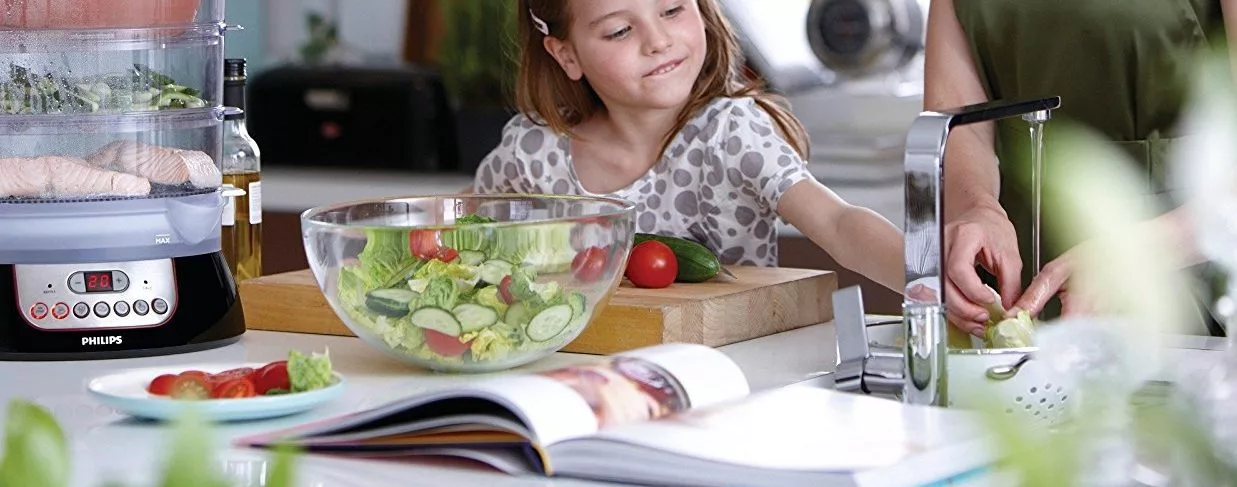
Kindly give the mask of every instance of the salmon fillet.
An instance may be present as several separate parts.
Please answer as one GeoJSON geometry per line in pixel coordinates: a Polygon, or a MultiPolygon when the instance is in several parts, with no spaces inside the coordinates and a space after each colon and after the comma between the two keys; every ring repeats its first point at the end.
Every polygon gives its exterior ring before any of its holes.
{"type": "Polygon", "coordinates": [[[44,156],[32,158],[12,158],[0,159],[0,197],[77,198],[95,196],[141,196],[149,194],[151,189],[149,181],[141,177],[95,167],[78,158],[55,156],[44,156]]]}
{"type": "Polygon", "coordinates": [[[219,187],[222,183],[222,176],[214,162],[208,155],[202,152],[162,147],[124,140],[112,142],[87,157],[85,161],[97,167],[144,177],[155,183],[170,185],[189,183],[202,188],[219,187]]]}

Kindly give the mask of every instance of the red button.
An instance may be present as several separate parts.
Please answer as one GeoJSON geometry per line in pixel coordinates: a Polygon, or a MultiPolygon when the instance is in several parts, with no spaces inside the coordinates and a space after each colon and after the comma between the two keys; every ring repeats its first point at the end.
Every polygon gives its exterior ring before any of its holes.
{"type": "Polygon", "coordinates": [[[55,319],[63,319],[67,317],[70,311],[70,309],[67,304],[61,302],[55,304],[52,309],[51,313],[55,319]]]}
{"type": "Polygon", "coordinates": [[[33,319],[40,320],[46,317],[48,313],[48,308],[46,304],[39,302],[41,303],[37,303],[31,307],[30,313],[33,319]]]}

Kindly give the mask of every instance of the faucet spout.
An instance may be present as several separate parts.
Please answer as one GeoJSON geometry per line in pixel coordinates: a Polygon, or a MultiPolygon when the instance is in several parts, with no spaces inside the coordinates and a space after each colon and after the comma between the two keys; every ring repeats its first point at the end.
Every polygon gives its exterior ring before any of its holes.
{"type": "Polygon", "coordinates": [[[945,148],[950,131],[958,126],[1020,116],[1029,121],[1041,123],[1049,119],[1050,111],[1060,106],[1060,96],[1040,99],[995,101],[946,110],[922,112],[911,125],[906,141],[904,164],[905,182],[905,221],[904,225],[906,286],[904,290],[903,319],[905,327],[903,401],[907,403],[940,406],[948,406],[947,369],[947,324],[944,294],[944,178],[945,148]]]}

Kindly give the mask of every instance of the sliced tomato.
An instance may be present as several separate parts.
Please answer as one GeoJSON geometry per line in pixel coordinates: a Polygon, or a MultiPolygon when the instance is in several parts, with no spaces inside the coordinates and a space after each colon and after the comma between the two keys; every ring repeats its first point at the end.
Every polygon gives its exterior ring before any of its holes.
{"type": "Polygon", "coordinates": [[[255,393],[259,395],[264,395],[273,389],[291,390],[290,381],[287,370],[287,361],[275,361],[264,366],[255,373],[254,378],[255,393]]]}
{"type": "Polygon", "coordinates": [[[438,232],[431,230],[413,230],[409,232],[409,251],[413,256],[423,260],[430,260],[435,258],[439,252],[438,232]]]}
{"type": "Polygon", "coordinates": [[[498,289],[498,293],[500,298],[505,304],[510,305],[516,302],[516,299],[509,289],[512,281],[512,276],[508,275],[501,280],[498,289]]]}
{"type": "Polygon", "coordinates": [[[472,342],[460,342],[459,338],[428,329],[424,329],[425,341],[428,347],[437,354],[448,357],[454,357],[462,355],[470,348],[472,342]]]}
{"type": "Polygon", "coordinates": [[[235,379],[242,378],[249,379],[255,374],[256,370],[251,367],[241,367],[227,370],[215,374],[211,374],[208,378],[208,382],[217,383],[226,382],[235,379]]]}
{"type": "Polygon", "coordinates": [[[170,396],[177,399],[206,399],[211,397],[211,388],[207,380],[202,376],[194,374],[186,375],[182,374],[177,376],[170,386],[170,396]]]}
{"type": "Polygon", "coordinates": [[[457,259],[459,255],[458,251],[455,249],[447,247],[441,247],[437,252],[435,258],[445,263],[449,263],[457,259]]]}
{"type": "Polygon", "coordinates": [[[254,383],[247,378],[241,377],[215,382],[211,390],[211,398],[237,398],[252,397],[256,395],[254,383]]]}
{"type": "Polygon", "coordinates": [[[150,394],[167,396],[172,391],[172,387],[178,376],[174,374],[163,374],[152,380],[147,389],[150,394]]]}
{"type": "Polygon", "coordinates": [[[576,279],[585,282],[593,282],[600,278],[604,272],[607,258],[607,251],[601,247],[591,246],[575,254],[571,266],[572,272],[576,279]]]}
{"type": "Polygon", "coordinates": [[[208,380],[211,375],[203,371],[195,370],[187,370],[179,373],[178,376],[197,377],[201,378],[204,381],[208,380]]]}

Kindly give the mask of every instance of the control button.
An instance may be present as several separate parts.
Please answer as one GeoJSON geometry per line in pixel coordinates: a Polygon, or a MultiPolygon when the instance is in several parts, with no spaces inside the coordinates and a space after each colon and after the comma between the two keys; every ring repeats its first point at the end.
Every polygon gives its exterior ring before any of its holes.
{"type": "Polygon", "coordinates": [[[150,311],[149,304],[144,300],[136,300],[133,304],[133,309],[136,314],[141,315],[145,315],[150,311]]]}
{"type": "Polygon", "coordinates": [[[40,302],[32,306],[30,310],[31,317],[36,320],[40,320],[44,318],[48,315],[49,310],[46,304],[40,302]]]}
{"type": "Polygon", "coordinates": [[[129,280],[127,275],[121,271],[112,271],[112,283],[115,292],[124,292],[129,286],[129,280]]]}
{"type": "Polygon", "coordinates": [[[111,310],[109,306],[106,302],[99,302],[94,305],[93,310],[96,316],[100,317],[100,318],[108,316],[110,314],[111,310]]]}
{"type": "Polygon", "coordinates": [[[84,302],[79,302],[74,305],[73,309],[73,313],[75,317],[79,318],[84,318],[89,315],[91,310],[89,305],[84,302]]]}
{"type": "Polygon", "coordinates": [[[55,304],[52,308],[51,312],[52,316],[56,319],[64,319],[69,315],[70,309],[66,303],[60,302],[55,304]]]}
{"type": "Polygon", "coordinates": [[[84,294],[86,291],[85,277],[83,272],[75,272],[69,277],[68,284],[70,290],[75,293],[84,294]]]}
{"type": "Polygon", "coordinates": [[[159,314],[165,314],[168,310],[168,303],[161,298],[157,298],[152,301],[151,305],[154,311],[159,314]]]}
{"type": "Polygon", "coordinates": [[[128,303],[124,301],[118,301],[113,304],[113,309],[117,316],[123,317],[129,315],[130,307],[128,303]]]}

